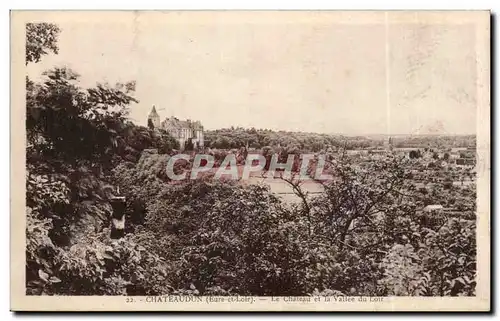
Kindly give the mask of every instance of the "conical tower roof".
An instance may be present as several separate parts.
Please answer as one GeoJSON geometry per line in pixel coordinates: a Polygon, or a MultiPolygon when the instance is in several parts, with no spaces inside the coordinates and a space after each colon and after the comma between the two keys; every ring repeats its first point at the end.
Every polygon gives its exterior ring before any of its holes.
{"type": "Polygon", "coordinates": [[[155,105],[153,105],[152,109],[149,115],[149,117],[153,117],[154,115],[154,117],[158,116],[159,118],[159,116],[156,110],[155,105]]]}

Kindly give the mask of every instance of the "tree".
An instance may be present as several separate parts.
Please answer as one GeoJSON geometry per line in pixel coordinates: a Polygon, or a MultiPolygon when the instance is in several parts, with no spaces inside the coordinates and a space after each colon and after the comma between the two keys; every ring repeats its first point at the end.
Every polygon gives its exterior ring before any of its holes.
{"type": "Polygon", "coordinates": [[[84,89],[79,86],[78,81],[79,75],[67,68],[55,68],[44,73],[45,79],[41,84],[28,84],[27,93],[27,115],[26,124],[28,140],[34,147],[29,151],[36,152],[41,156],[77,165],[83,161],[88,165],[98,165],[105,169],[113,166],[112,160],[113,152],[118,145],[118,133],[123,126],[128,113],[127,104],[138,101],[130,95],[134,94],[126,83],[113,86],[106,84],[99,84],[94,88],[84,89]]]}
{"type": "MultiPolygon", "coordinates": [[[[127,151],[128,128],[126,121],[128,103],[138,102],[132,97],[136,82],[115,85],[99,84],[94,88],[83,88],[78,84],[79,75],[68,68],[61,67],[46,71],[42,82],[34,82],[26,77],[26,128],[28,143],[26,150],[26,164],[27,174],[26,187],[27,215],[26,238],[26,278],[27,294],[123,294],[128,292],[127,283],[144,288],[143,293],[165,293],[165,288],[159,291],[157,285],[145,284],[153,278],[146,274],[156,269],[153,265],[144,270],[152,261],[160,263],[155,267],[163,266],[153,274],[162,275],[168,270],[168,266],[153,254],[143,253],[130,239],[110,244],[108,226],[111,211],[108,176],[124,151],[127,151]]],[[[40,61],[41,57],[50,51],[57,53],[57,36],[60,30],[55,24],[27,24],[26,63],[40,61]]],[[[166,287],[169,282],[162,282],[166,287]]]]}
{"type": "Polygon", "coordinates": [[[135,100],[131,95],[130,86],[118,84],[114,87],[99,84],[96,88],[82,89],[78,84],[78,74],[66,68],[55,68],[44,73],[45,79],[40,83],[27,82],[27,95],[26,128],[28,141],[27,156],[27,170],[30,178],[27,182],[27,201],[39,216],[52,218],[54,224],[50,236],[57,245],[67,245],[75,234],[69,232],[80,217],[84,219],[89,215],[104,222],[107,218],[106,212],[109,208],[109,198],[103,186],[109,185],[105,177],[116,164],[119,153],[124,148],[120,144],[125,140],[120,136],[127,113],[126,105],[135,100]],[[66,192],[41,193],[44,189],[50,188],[62,185],[66,192]],[[65,195],[65,200],[54,202],[49,199],[60,199],[52,194],[65,195]]]}
{"type": "Polygon", "coordinates": [[[247,187],[230,183],[191,180],[182,183],[175,188],[165,189],[161,196],[151,199],[143,236],[155,241],[149,243],[148,248],[152,253],[156,253],[177,266],[179,279],[173,286],[183,291],[193,288],[201,295],[296,295],[314,292],[314,288],[322,288],[321,278],[333,279],[338,271],[332,259],[335,249],[309,238],[302,213],[288,211],[267,187],[251,185],[247,187]]]}
{"type": "Polygon", "coordinates": [[[26,64],[32,62],[36,63],[40,61],[42,56],[48,54],[49,52],[58,53],[58,48],[57,43],[60,32],[60,28],[56,25],[51,23],[26,23],[26,64]]]}

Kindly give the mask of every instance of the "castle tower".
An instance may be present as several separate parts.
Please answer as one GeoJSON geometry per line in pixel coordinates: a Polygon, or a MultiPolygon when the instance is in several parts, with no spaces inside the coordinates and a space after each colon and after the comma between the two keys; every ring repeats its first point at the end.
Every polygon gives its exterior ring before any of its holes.
{"type": "Polygon", "coordinates": [[[160,126],[160,117],[156,110],[155,106],[153,105],[152,109],[148,117],[148,125],[150,119],[152,123],[154,128],[159,128],[160,126]]]}

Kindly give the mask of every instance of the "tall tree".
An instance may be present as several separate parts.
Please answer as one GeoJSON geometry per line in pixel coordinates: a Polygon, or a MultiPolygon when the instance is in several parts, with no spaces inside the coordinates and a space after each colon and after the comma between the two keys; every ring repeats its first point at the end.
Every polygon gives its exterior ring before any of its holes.
{"type": "Polygon", "coordinates": [[[56,25],[51,23],[47,23],[26,23],[26,64],[32,62],[36,63],[40,61],[42,56],[48,54],[50,51],[57,55],[59,50],[57,43],[60,32],[60,28],[56,25]]]}

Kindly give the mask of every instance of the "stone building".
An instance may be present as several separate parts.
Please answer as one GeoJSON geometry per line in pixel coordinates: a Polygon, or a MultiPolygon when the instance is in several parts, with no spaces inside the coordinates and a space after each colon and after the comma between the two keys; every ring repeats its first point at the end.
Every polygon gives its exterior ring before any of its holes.
{"type": "Polygon", "coordinates": [[[153,105],[152,109],[148,117],[148,125],[149,123],[150,119],[152,123],[154,128],[159,128],[160,126],[160,117],[156,110],[155,106],[153,105]]]}
{"type": "Polygon", "coordinates": [[[188,142],[191,141],[194,149],[200,149],[204,148],[204,130],[200,121],[193,121],[189,119],[185,120],[180,120],[175,117],[170,117],[160,122],[160,118],[154,105],[148,117],[148,123],[150,118],[154,128],[160,128],[166,131],[179,142],[180,149],[184,150],[188,142]]]}

